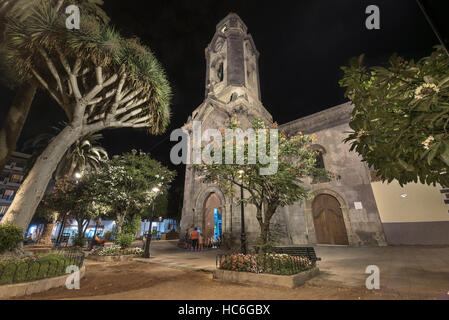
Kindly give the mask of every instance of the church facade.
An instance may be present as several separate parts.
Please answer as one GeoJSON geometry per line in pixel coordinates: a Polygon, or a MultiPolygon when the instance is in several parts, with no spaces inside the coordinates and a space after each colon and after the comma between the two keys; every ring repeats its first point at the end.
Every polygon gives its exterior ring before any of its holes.
{"type": "MultiPolygon", "coordinates": [[[[272,220],[272,227],[276,235],[276,242],[281,245],[300,245],[315,244],[365,246],[380,246],[387,245],[387,241],[373,190],[370,171],[368,167],[356,153],[349,151],[350,145],[342,142],[350,128],[349,123],[352,107],[349,102],[279,126],[280,131],[290,135],[300,131],[306,134],[315,134],[318,141],[314,148],[324,150],[316,163],[336,175],[332,181],[314,181],[310,178],[305,181],[313,199],[278,209],[272,220]]],[[[224,127],[225,119],[236,115],[243,130],[247,129],[254,118],[262,119],[267,123],[273,123],[272,115],[266,110],[261,101],[258,60],[259,54],[244,22],[235,14],[231,13],[216,25],[216,32],[205,51],[206,61],[206,70],[205,98],[202,104],[194,110],[183,128],[187,130],[192,138],[193,122],[200,121],[202,131],[209,128],[218,129],[224,127]]],[[[191,166],[186,165],[185,183],[181,230],[182,235],[193,228],[199,228],[206,239],[220,236],[228,247],[237,248],[240,242],[241,224],[241,215],[240,206],[222,192],[217,185],[204,182],[191,166]]],[[[248,204],[244,209],[245,223],[245,231],[249,247],[255,244],[260,229],[255,214],[255,208],[248,204]]]]}

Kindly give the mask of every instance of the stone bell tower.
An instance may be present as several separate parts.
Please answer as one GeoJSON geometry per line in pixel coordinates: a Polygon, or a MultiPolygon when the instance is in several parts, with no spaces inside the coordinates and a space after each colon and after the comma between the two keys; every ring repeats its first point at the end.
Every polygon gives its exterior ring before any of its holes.
{"type": "Polygon", "coordinates": [[[258,63],[259,53],[256,48],[251,35],[247,34],[247,27],[239,17],[235,14],[231,13],[217,25],[215,34],[210,44],[206,49],[206,61],[207,65],[206,82],[206,97],[210,94],[214,95],[219,99],[226,102],[230,102],[240,96],[244,96],[248,102],[261,101],[260,91],[258,63]]]}
{"type": "MultiPolygon", "coordinates": [[[[240,122],[240,127],[244,130],[251,126],[252,119],[263,119],[267,124],[272,123],[272,117],[262,104],[260,91],[258,59],[259,55],[251,35],[247,33],[247,27],[237,14],[231,13],[217,24],[215,33],[210,43],[205,50],[206,64],[205,98],[202,104],[193,111],[183,128],[188,131],[192,140],[193,121],[200,121],[203,133],[207,128],[220,129],[225,127],[225,119],[236,115],[240,122]]],[[[218,213],[221,217],[221,227],[224,241],[234,242],[238,240],[240,232],[240,208],[223,194],[217,185],[205,183],[192,169],[190,165],[186,165],[186,170],[181,235],[195,227],[200,228],[203,234],[207,237],[211,234],[215,222],[215,229],[217,225],[216,217],[218,213]]],[[[258,225],[251,207],[247,206],[245,213],[246,231],[249,242],[258,235],[258,225]]],[[[191,141],[191,146],[195,143],[191,141]]]]}

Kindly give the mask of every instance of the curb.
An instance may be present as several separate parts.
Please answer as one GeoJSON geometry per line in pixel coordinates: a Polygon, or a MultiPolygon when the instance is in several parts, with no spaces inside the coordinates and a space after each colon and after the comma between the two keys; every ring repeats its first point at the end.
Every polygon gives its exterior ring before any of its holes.
{"type": "MultiPolygon", "coordinates": [[[[66,275],[44,279],[30,282],[26,282],[6,285],[0,285],[0,299],[5,299],[24,296],[30,295],[35,293],[39,293],[54,288],[58,287],[65,286],[66,281],[68,274],[66,275]]],[[[84,265],[80,270],[80,280],[84,277],[86,269],[84,265]]]]}
{"type": "Polygon", "coordinates": [[[295,288],[302,285],[306,283],[305,282],[318,275],[320,271],[316,266],[315,268],[293,275],[260,274],[245,272],[232,271],[220,269],[215,270],[213,278],[216,280],[229,283],[229,282],[241,284],[248,284],[260,286],[275,286],[280,287],[295,288]]]}

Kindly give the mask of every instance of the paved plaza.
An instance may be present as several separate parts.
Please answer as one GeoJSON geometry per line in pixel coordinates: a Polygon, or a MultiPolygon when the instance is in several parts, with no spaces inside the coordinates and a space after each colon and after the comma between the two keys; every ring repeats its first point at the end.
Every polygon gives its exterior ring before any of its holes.
{"type": "MultiPolygon", "coordinates": [[[[320,276],[309,281],[310,284],[340,287],[364,288],[366,279],[370,275],[365,273],[367,266],[374,265],[378,266],[380,271],[380,282],[382,290],[398,292],[406,294],[413,294],[418,292],[430,296],[437,296],[443,293],[449,293],[449,247],[443,246],[439,247],[433,246],[400,246],[366,247],[328,246],[315,246],[317,256],[322,258],[318,265],[321,272],[320,276]]],[[[223,252],[213,248],[202,252],[192,252],[180,249],[176,245],[177,241],[155,241],[152,248],[153,259],[137,259],[141,261],[146,261],[186,269],[214,271],[216,262],[216,255],[223,252]]]]}
{"type": "Polygon", "coordinates": [[[317,264],[322,272],[319,276],[308,281],[306,285],[293,289],[269,287],[262,289],[247,285],[227,284],[212,280],[212,272],[215,268],[216,255],[223,252],[218,249],[209,249],[202,252],[192,252],[176,247],[177,241],[152,241],[152,259],[136,259],[130,262],[94,262],[86,259],[86,277],[81,282],[81,290],[68,290],[64,288],[53,289],[47,292],[23,298],[28,299],[181,299],[398,299],[449,299],[449,247],[404,246],[400,247],[373,247],[315,246],[317,255],[323,259],[317,264]],[[368,275],[364,272],[368,265],[377,265],[380,270],[380,290],[367,290],[364,284],[368,275]]]}

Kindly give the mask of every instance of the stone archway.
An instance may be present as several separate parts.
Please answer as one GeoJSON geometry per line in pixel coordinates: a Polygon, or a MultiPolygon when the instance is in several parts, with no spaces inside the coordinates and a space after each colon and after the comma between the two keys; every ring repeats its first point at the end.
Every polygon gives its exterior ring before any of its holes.
{"type": "MultiPolygon", "coordinates": [[[[341,214],[346,232],[347,240],[349,245],[357,245],[356,237],[353,232],[349,216],[349,208],[344,198],[337,192],[331,189],[327,188],[321,188],[310,192],[314,199],[319,195],[323,194],[331,196],[335,198],[338,202],[340,206],[341,214]]],[[[315,228],[314,218],[312,204],[313,206],[313,200],[306,200],[305,203],[306,225],[308,242],[314,244],[320,243],[317,238],[317,234],[315,228]]]]}
{"type": "Polygon", "coordinates": [[[222,222],[221,218],[222,212],[222,205],[221,200],[216,193],[210,193],[206,199],[203,206],[203,215],[201,231],[205,239],[210,239],[214,237],[218,234],[218,236],[222,236],[222,225],[221,227],[222,222]],[[218,222],[218,216],[221,217],[218,222]]]}
{"type": "Polygon", "coordinates": [[[212,222],[211,218],[214,218],[214,208],[216,208],[221,216],[222,220],[222,233],[225,233],[227,229],[226,224],[228,219],[226,211],[226,199],[221,191],[218,187],[214,186],[209,186],[201,191],[196,198],[195,203],[193,218],[193,223],[191,227],[196,227],[200,228],[204,235],[204,230],[207,225],[203,222],[208,221],[211,223],[210,230],[212,230],[212,222]]]}
{"type": "Polygon", "coordinates": [[[312,202],[312,213],[317,243],[322,244],[349,245],[348,240],[347,233],[341,208],[340,209],[340,204],[336,198],[327,194],[318,194],[312,202]]]}

